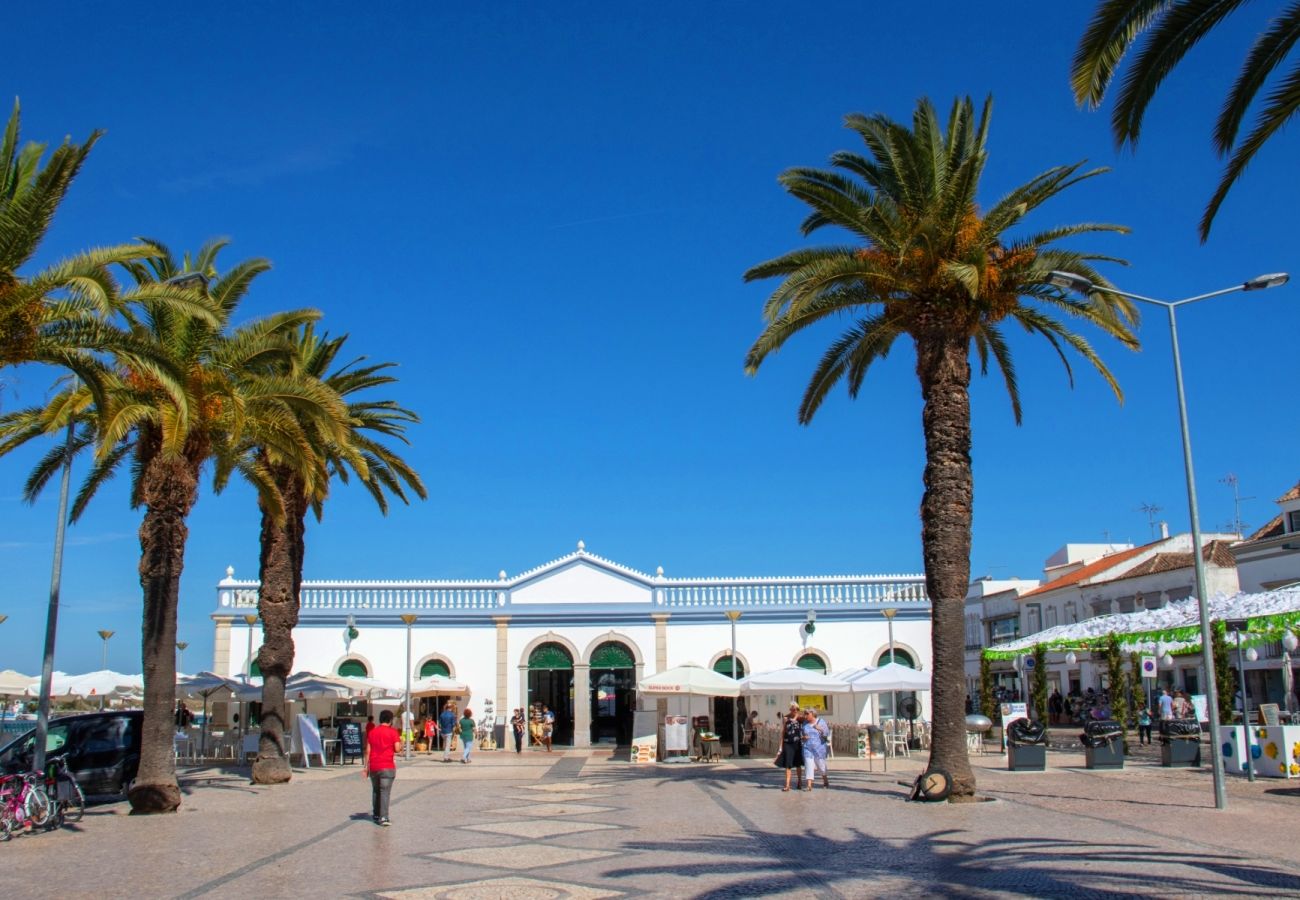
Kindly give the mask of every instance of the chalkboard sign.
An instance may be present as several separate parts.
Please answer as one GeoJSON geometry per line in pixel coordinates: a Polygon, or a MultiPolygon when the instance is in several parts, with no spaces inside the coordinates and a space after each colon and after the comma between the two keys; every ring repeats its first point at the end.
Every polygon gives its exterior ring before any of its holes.
{"type": "Polygon", "coordinates": [[[338,730],[341,746],[342,758],[345,763],[350,759],[361,759],[364,753],[361,724],[356,722],[341,722],[338,730]]]}

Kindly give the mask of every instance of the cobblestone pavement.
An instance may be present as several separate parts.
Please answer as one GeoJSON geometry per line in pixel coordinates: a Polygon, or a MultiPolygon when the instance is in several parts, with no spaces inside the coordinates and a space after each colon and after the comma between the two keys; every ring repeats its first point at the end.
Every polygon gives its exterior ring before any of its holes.
{"type": "Polygon", "coordinates": [[[1164,769],[1140,762],[1121,772],[1087,772],[1079,755],[1053,752],[1046,773],[1006,773],[1002,756],[976,757],[982,791],[992,802],[959,805],[907,803],[903,780],[919,771],[922,757],[893,761],[888,775],[857,760],[832,760],[832,789],[782,793],[781,774],[766,759],[709,765],[633,767],[600,752],[479,753],[470,766],[422,758],[398,770],[389,829],[369,820],[369,787],[356,766],[296,772],[293,783],[275,788],[250,786],[245,770],[199,769],[184,772],[185,806],[175,816],[129,817],[124,803],[92,808],[78,827],[18,838],[0,847],[0,883],[5,897],[63,896],[253,898],[276,897],[439,898],[796,897],[1068,897],[1242,895],[1300,896],[1300,855],[1295,836],[1300,793],[1295,781],[1230,779],[1230,809],[1214,811],[1208,771],[1164,769]]]}

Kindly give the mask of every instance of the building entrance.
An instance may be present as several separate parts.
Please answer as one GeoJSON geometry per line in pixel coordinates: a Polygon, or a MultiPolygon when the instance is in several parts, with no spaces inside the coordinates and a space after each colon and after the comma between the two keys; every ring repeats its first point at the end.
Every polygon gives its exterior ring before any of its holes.
{"type": "Polygon", "coordinates": [[[551,743],[561,745],[571,745],[573,741],[573,661],[567,650],[559,644],[545,643],[534,649],[529,658],[528,687],[528,696],[530,723],[530,740],[532,735],[531,720],[542,704],[554,714],[554,724],[551,743]]]}
{"type": "MultiPolygon", "coordinates": [[[[745,702],[743,698],[737,700],[719,697],[714,699],[714,716],[713,729],[719,736],[721,744],[730,749],[738,720],[742,721],[745,714],[745,702]]],[[[714,671],[729,677],[733,675],[731,655],[725,655],[714,664],[714,671]]],[[[746,677],[746,672],[743,663],[739,658],[735,660],[735,677],[738,679],[746,677]]]]}
{"type": "Polygon", "coordinates": [[[635,660],[626,646],[616,641],[600,645],[591,655],[590,669],[591,744],[614,743],[623,747],[631,744],[635,688],[635,660]]]}

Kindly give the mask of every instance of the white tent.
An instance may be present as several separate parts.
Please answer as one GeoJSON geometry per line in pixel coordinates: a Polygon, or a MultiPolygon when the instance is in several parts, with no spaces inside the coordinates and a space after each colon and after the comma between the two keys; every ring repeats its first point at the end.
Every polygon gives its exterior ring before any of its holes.
{"type": "Polygon", "coordinates": [[[767,672],[756,673],[739,681],[741,692],[745,694],[776,694],[783,693],[807,695],[841,694],[850,693],[854,690],[851,684],[838,678],[814,670],[793,666],[767,672]]]}
{"type": "Polygon", "coordinates": [[[740,683],[729,677],[705,668],[695,663],[686,663],[645,678],[638,682],[637,689],[642,694],[652,696],[708,696],[736,698],[741,694],[740,683]]]}
{"type": "Polygon", "coordinates": [[[9,696],[25,695],[28,689],[37,679],[32,676],[24,675],[14,670],[0,671],[0,695],[9,696]]]}
{"type": "MultiPolygon", "coordinates": [[[[106,697],[120,697],[138,695],[143,689],[143,680],[141,675],[128,675],[108,670],[101,670],[74,676],[59,672],[54,672],[51,684],[51,696],[106,697]]],[[[38,697],[41,692],[41,682],[37,678],[25,691],[28,696],[38,697]]]]}

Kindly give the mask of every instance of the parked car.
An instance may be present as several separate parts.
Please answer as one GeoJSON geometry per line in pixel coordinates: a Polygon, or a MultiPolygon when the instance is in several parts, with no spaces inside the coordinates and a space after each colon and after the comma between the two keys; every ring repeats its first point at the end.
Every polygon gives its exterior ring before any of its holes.
{"type": "MultiPolygon", "coordinates": [[[[47,738],[47,757],[66,755],[70,770],[86,795],[107,796],[122,796],[137,773],[140,759],[142,710],[116,710],[70,715],[50,720],[47,738]]],[[[31,765],[35,741],[34,728],[0,748],[0,772],[7,774],[28,770],[31,765]]]]}

